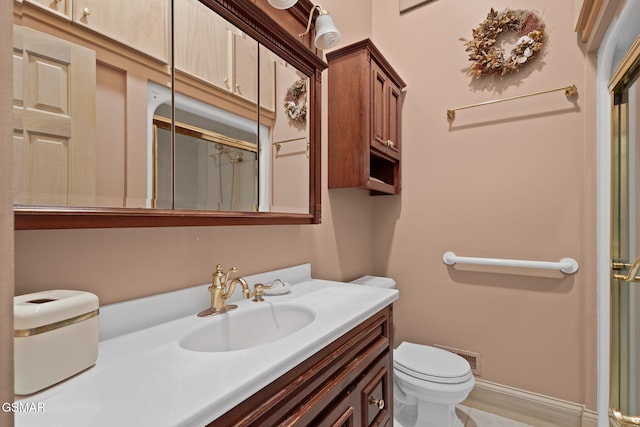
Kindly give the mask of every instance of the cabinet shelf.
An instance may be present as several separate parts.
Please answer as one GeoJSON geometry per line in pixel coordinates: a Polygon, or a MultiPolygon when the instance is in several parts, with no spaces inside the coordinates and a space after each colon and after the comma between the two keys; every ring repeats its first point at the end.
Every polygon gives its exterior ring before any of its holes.
{"type": "Polygon", "coordinates": [[[329,94],[328,101],[329,126],[328,130],[329,150],[329,188],[357,187],[370,190],[372,195],[400,193],[401,164],[401,124],[403,93],[406,84],[370,40],[366,39],[326,54],[329,66],[328,85],[329,94]]]}

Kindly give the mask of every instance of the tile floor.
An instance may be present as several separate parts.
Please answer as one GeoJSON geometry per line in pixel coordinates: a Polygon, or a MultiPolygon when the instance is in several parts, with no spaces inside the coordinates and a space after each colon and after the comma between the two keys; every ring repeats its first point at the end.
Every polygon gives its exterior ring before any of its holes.
{"type": "Polygon", "coordinates": [[[473,408],[467,407],[459,404],[456,408],[456,412],[464,427],[535,427],[522,422],[516,421],[483,411],[473,408]]]}
{"type": "MultiPolygon", "coordinates": [[[[525,423],[513,420],[473,408],[461,405],[456,405],[456,413],[461,422],[463,427],[536,427],[525,423]]],[[[396,404],[394,411],[395,412],[394,427],[400,427],[412,425],[415,421],[415,408],[405,406],[396,404]]]]}

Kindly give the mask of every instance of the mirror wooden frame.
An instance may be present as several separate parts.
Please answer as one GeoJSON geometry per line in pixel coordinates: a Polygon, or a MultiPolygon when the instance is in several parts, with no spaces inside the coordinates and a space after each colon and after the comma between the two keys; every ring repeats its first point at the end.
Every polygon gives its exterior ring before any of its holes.
{"type": "Polygon", "coordinates": [[[321,123],[321,73],[328,66],[309,40],[313,40],[313,32],[301,40],[295,32],[299,26],[306,27],[308,17],[313,5],[309,0],[301,0],[293,7],[287,10],[277,10],[269,7],[266,0],[256,0],[264,6],[257,5],[255,0],[199,0],[204,4],[305,74],[309,76],[308,111],[310,115],[309,126],[309,214],[262,212],[244,212],[185,210],[171,210],[140,208],[106,208],[15,205],[15,230],[42,229],[111,228],[126,227],[165,227],[188,226],[308,224],[317,224],[321,222],[321,163],[320,159],[321,123]],[[285,29],[282,25],[288,25],[290,29],[285,29]]]}

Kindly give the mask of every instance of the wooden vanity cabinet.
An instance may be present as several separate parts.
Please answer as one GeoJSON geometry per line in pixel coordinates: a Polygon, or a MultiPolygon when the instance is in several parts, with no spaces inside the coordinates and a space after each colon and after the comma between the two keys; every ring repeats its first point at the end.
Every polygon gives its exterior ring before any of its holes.
{"type": "Polygon", "coordinates": [[[403,90],[406,84],[370,40],[366,39],[326,54],[329,66],[328,83],[328,100],[329,188],[357,187],[371,190],[372,194],[399,194],[401,174],[401,134],[403,90]]]}
{"type": "Polygon", "coordinates": [[[211,423],[210,427],[229,426],[333,426],[337,427],[358,426],[391,426],[393,421],[392,404],[393,400],[392,355],[392,306],[388,306],[289,371],[281,377],[211,423]]]}

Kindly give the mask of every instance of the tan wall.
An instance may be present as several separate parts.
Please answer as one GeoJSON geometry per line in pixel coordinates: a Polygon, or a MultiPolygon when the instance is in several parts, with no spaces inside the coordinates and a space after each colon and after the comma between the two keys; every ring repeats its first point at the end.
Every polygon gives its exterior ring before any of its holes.
{"type": "Polygon", "coordinates": [[[595,102],[586,80],[588,63],[573,33],[573,2],[482,1],[449,0],[432,2],[400,17],[397,2],[373,2],[373,40],[408,83],[403,128],[403,192],[400,198],[382,198],[374,200],[375,273],[395,277],[401,292],[396,308],[396,341],[413,340],[422,343],[436,343],[481,353],[483,379],[595,407],[596,395],[595,146],[595,138],[585,133],[587,121],[585,102],[595,102]],[[470,64],[460,37],[468,38],[493,6],[496,10],[535,7],[548,29],[548,38],[541,56],[517,74],[497,81],[473,81],[465,75],[470,64]],[[560,273],[466,266],[447,267],[441,259],[445,251],[454,251],[457,255],[557,261],[565,257],[574,257],[581,264],[578,274],[566,276],[560,273]],[[451,127],[445,118],[447,109],[483,101],[560,87],[575,83],[581,95],[571,103],[561,92],[460,111],[451,127]]]}
{"type": "Polygon", "coordinates": [[[370,36],[408,83],[403,130],[403,194],[370,199],[366,192],[349,189],[326,191],[326,72],[323,91],[323,207],[321,226],[267,226],[100,230],[22,231],[16,233],[16,293],[59,287],[93,290],[107,303],[206,282],[215,264],[235,265],[245,274],[311,261],[315,277],[348,280],[366,273],[394,276],[402,293],[395,310],[397,339],[446,345],[481,352],[484,379],[595,407],[595,285],[594,146],[585,134],[586,59],[577,45],[573,27],[572,2],[539,1],[535,3],[550,33],[543,55],[523,71],[492,86],[466,78],[467,57],[459,37],[471,37],[471,30],[485,17],[489,8],[531,7],[523,1],[469,2],[462,0],[437,0],[400,17],[397,1],[354,1],[326,0],[321,4],[331,13],[344,34],[343,45],[370,36]],[[448,249],[461,255],[552,260],[573,256],[581,264],[579,273],[564,278],[561,274],[463,267],[447,268],[440,259],[448,249]],[[451,128],[446,122],[445,109],[485,100],[572,84],[576,83],[581,93],[574,105],[558,93],[461,112],[451,128]]]}
{"type": "MultiPolygon", "coordinates": [[[[13,92],[12,81],[12,61],[6,60],[12,56],[12,30],[11,21],[13,2],[0,2],[0,57],[6,58],[0,62],[0,94],[0,99],[7,100],[0,103],[0,404],[13,401],[13,335],[14,253],[12,190],[12,109],[10,100],[13,92]]],[[[0,425],[9,426],[13,424],[13,415],[0,410],[0,425]]]]}

